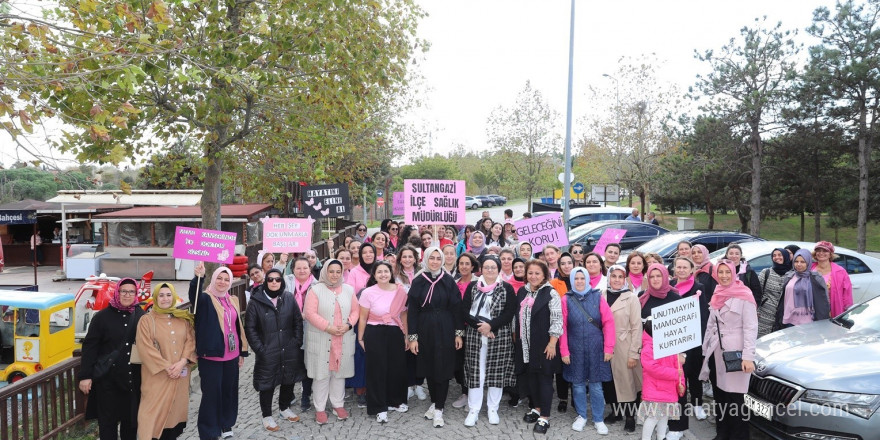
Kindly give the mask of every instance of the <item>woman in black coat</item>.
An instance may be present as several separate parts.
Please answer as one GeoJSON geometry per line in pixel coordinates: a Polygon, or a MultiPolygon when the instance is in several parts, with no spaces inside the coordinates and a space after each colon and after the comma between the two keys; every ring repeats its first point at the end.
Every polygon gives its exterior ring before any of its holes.
{"type": "Polygon", "coordinates": [[[89,397],[86,412],[86,419],[98,419],[99,435],[101,440],[117,440],[117,430],[123,440],[135,440],[137,436],[137,415],[140,397],[141,368],[130,365],[131,345],[134,343],[138,321],[146,313],[137,306],[137,285],[134,279],[124,278],[117,285],[110,306],[96,313],[93,317],[82,346],[82,361],[79,376],[79,389],[89,397]],[[107,359],[111,359],[112,365],[107,373],[99,377],[95,365],[107,359]]]}
{"type": "Polygon", "coordinates": [[[246,309],[245,332],[251,347],[256,354],[256,359],[253,372],[254,387],[259,393],[264,428],[274,432],[280,429],[272,415],[271,403],[275,388],[280,385],[279,404],[281,417],[293,422],[299,421],[299,417],[289,408],[294,398],[294,384],[304,378],[302,367],[301,350],[303,339],[303,320],[301,312],[292,294],[287,290],[281,269],[272,269],[266,274],[265,283],[254,292],[246,309]]]}

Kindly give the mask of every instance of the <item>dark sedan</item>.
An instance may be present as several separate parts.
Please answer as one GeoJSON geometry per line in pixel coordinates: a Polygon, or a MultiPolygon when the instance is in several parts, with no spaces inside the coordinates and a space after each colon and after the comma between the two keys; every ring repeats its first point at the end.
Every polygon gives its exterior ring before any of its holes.
{"type": "Polygon", "coordinates": [[[502,206],[506,204],[507,202],[507,198],[503,196],[499,195],[491,194],[486,197],[492,198],[494,201],[495,205],[502,206]]]}
{"type": "Polygon", "coordinates": [[[633,249],[646,242],[669,232],[668,230],[659,226],[642,222],[609,220],[611,221],[602,221],[590,222],[573,229],[569,233],[569,243],[572,244],[578,243],[583,245],[586,252],[590,252],[598,242],[601,236],[609,229],[621,229],[626,231],[625,235],[619,241],[622,250],[633,249]]]}
{"type": "Polygon", "coordinates": [[[696,230],[685,230],[683,231],[673,231],[645,243],[635,249],[643,254],[652,253],[656,253],[663,257],[667,264],[672,262],[677,255],[677,247],[679,242],[683,241],[687,241],[693,245],[701,244],[707,247],[709,254],[732,243],[748,241],[763,241],[763,239],[745,233],[730,231],[696,230]]]}
{"type": "Polygon", "coordinates": [[[495,200],[487,196],[481,195],[477,195],[479,196],[472,196],[481,203],[482,207],[487,207],[492,208],[495,204],[495,200]]]}

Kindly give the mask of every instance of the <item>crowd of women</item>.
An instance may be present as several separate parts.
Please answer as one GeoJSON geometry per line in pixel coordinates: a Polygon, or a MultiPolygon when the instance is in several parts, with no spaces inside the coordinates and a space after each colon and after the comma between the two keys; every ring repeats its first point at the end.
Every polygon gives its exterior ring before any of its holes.
{"type": "Polygon", "coordinates": [[[639,420],[643,439],[681,439],[691,415],[700,421],[715,414],[718,439],[748,439],[744,407],[758,335],[842,313],[852,302],[852,289],[845,271],[833,262],[834,246],[820,241],[812,251],[793,247],[773,251],[773,266],[756,275],[736,245],[730,245],[724,258],[713,266],[706,247],[680,242],[677,256],[668,267],[658,255],[634,252],[618,263],[621,247],[611,244],[601,255],[574,244],[567,252],[546,244],[536,256],[532,244],[518,241],[513,227],[486,219],[471,227],[415,227],[386,219],[380,231],[369,237],[363,225],[332,257],[320,262],[313,252],[300,256],[262,254],[248,272],[251,283],[245,311],[229,293],[232,273],[221,266],[206,281],[204,266],[198,265],[189,290],[190,310],[175,309],[178,299],[172,285],[161,282],[153,291],[154,306],[148,314],[135,305],[135,280],[120,280],[110,307],[96,314],[84,341],[80,388],[89,395],[89,415],[98,419],[101,439],[173,439],[186,425],[190,370],[197,364],[202,394],[197,420],[200,439],[232,438],[238,412],[239,371],[246,356],[254,352],[253,385],[259,396],[263,427],[270,432],[281,429],[278,419],[296,423],[313,406],[317,425],[351,417],[345,406],[346,388],[378,423],[389,423],[388,412],[407,412],[409,398],[431,399],[424,417],[435,427],[442,427],[452,379],[461,390],[452,396],[454,408],[467,407],[466,426],[479,424],[485,398],[487,423],[497,425],[503,394],[508,393],[510,407],[528,404],[522,418],[537,434],[549,431],[554,390],[558,399],[557,412],[566,413],[570,399],[576,416],[570,428],[581,432],[590,423],[598,434],[608,434],[608,424],[622,423],[624,431],[635,432],[639,420]],[[703,344],[686,352],[654,359],[651,309],[694,296],[701,308],[703,344]],[[741,351],[741,360],[733,362],[722,353],[741,351]],[[703,403],[704,388],[714,396],[712,407],[703,403]],[[294,384],[302,383],[299,405],[295,406],[294,384]],[[272,408],[278,388],[277,412],[272,408]]]}

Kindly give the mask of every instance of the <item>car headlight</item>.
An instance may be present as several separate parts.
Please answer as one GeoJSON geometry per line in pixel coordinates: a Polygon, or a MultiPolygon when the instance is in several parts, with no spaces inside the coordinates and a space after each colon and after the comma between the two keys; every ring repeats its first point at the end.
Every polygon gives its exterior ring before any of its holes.
{"type": "Polygon", "coordinates": [[[821,405],[829,406],[843,410],[868,420],[880,406],[880,395],[868,394],[861,394],[838,392],[815,390],[808,390],[801,396],[800,400],[821,405]]]}

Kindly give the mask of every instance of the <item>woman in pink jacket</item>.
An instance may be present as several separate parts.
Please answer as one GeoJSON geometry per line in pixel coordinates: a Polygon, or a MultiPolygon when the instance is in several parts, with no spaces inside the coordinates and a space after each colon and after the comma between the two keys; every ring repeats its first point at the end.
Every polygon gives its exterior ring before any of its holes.
{"type": "Polygon", "coordinates": [[[831,262],[836,257],[833,244],[826,241],[821,241],[816,244],[812,255],[815,262],[810,269],[817,272],[824,278],[827,285],[831,310],[831,317],[837,316],[847,310],[853,303],[853,290],[851,281],[846,270],[838,264],[831,262]]]}
{"type": "Polygon", "coordinates": [[[749,440],[749,427],[745,415],[744,396],[748,391],[750,376],[755,369],[754,359],[758,328],[757,306],[751,290],[736,275],[734,263],[725,259],[717,264],[714,275],[718,284],[710,301],[710,314],[705,335],[703,339],[703,353],[705,357],[699,379],[712,381],[717,417],[716,438],[722,440],[749,440]],[[726,370],[722,355],[723,351],[742,351],[742,370],[730,372],[726,370]]]}
{"type": "Polygon", "coordinates": [[[642,440],[650,440],[656,428],[657,439],[666,439],[668,420],[677,420],[680,416],[678,403],[680,393],[684,392],[685,377],[682,367],[684,363],[684,354],[670,355],[656,360],[653,351],[652,322],[649,316],[643,326],[641,357],[641,362],[643,374],[642,387],[642,401],[639,408],[638,417],[643,422],[642,440]]]}

